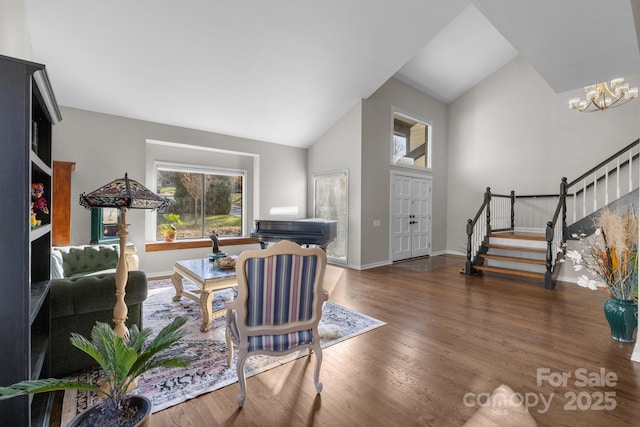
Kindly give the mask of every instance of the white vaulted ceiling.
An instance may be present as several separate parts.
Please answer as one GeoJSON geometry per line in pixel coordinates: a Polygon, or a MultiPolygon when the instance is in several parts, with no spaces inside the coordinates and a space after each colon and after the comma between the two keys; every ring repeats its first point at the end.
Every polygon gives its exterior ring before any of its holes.
{"type": "Polygon", "coordinates": [[[590,83],[640,71],[640,54],[629,0],[540,0],[536,1],[516,0],[241,0],[92,0],[25,0],[34,61],[46,63],[59,104],[64,106],[306,148],[343,116],[359,99],[367,98],[393,75],[444,102],[451,102],[519,54],[524,57],[558,93],[590,83]],[[603,21],[609,22],[606,31],[599,30],[603,21]]]}

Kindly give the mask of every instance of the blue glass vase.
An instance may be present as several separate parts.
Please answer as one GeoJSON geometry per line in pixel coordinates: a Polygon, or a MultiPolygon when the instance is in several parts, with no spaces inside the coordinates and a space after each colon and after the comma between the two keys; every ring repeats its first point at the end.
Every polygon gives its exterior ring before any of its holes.
{"type": "Polygon", "coordinates": [[[623,300],[613,297],[606,300],[604,304],[604,312],[610,326],[612,339],[623,342],[634,342],[634,333],[637,327],[638,321],[637,312],[638,314],[638,306],[636,302],[632,300],[623,300]]]}

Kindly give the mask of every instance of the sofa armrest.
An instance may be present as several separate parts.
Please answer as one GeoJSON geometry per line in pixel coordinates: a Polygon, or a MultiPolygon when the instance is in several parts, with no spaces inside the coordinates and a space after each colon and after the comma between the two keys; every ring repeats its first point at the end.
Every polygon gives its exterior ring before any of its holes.
{"type": "MultiPolygon", "coordinates": [[[[115,291],[115,273],[72,278],[55,279],[51,281],[51,318],[88,313],[104,310],[113,309],[116,302],[115,291]]],[[[124,302],[129,306],[141,303],[147,298],[147,281],[146,274],[141,271],[129,271],[124,302]]]]}

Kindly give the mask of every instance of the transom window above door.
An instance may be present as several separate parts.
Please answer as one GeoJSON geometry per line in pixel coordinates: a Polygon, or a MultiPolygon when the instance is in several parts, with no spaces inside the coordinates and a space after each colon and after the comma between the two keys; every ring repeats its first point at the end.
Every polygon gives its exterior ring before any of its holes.
{"type": "Polygon", "coordinates": [[[431,169],[431,141],[432,125],[425,121],[404,113],[393,111],[393,125],[391,139],[391,163],[397,166],[426,169],[431,169]]]}

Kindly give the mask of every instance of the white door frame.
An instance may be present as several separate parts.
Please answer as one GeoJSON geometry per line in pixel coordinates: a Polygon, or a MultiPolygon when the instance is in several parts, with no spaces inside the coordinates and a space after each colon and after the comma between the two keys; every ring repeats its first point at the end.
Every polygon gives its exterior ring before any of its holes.
{"type": "Polygon", "coordinates": [[[428,255],[431,254],[433,229],[432,231],[432,213],[433,207],[432,203],[433,199],[433,178],[431,175],[401,170],[396,170],[392,169],[390,172],[389,211],[389,247],[388,249],[389,253],[388,258],[390,262],[393,262],[393,223],[394,201],[394,194],[393,190],[394,180],[396,176],[425,179],[426,180],[431,181],[431,199],[429,203],[428,222],[429,235],[428,236],[428,255]]]}

